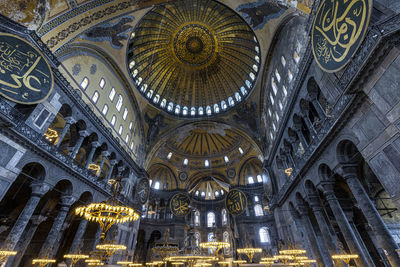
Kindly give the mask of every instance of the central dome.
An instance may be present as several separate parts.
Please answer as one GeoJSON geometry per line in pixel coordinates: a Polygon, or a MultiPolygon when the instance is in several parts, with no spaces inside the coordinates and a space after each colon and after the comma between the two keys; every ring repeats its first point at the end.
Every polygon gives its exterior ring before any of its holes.
{"type": "Polygon", "coordinates": [[[128,56],[128,68],[136,87],[153,105],[179,117],[195,117],[208,116],[228,110],[244,99],[253,88],[260,66],[259,44],[252,30],[242,18],[228,7],[215,1],[205,0],[180,0],[158,5],[145,14],[135,28],[129,41],[128,56]]]}

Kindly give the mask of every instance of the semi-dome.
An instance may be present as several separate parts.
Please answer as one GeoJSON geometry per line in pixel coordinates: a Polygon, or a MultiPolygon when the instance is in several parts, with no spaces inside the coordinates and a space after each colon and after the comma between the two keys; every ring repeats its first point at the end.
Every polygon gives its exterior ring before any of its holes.
{"type": "Polygon", "coordinates": [[[128,52],[128,68],[136,87],[153,105],[179,117],[195,117],[208,116],[224,112],[243,100],[252,91],[260,66],[260,47],[254,32],[241,17],[228,7],[215,1],[197,0],[181,0],[158,5],[145,14],[135,28],[129,41],[128,52]]]}

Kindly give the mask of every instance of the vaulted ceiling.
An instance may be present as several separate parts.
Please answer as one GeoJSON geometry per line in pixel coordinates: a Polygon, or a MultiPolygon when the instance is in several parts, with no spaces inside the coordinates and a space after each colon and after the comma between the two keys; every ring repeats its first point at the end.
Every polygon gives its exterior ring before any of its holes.
{"type": "MultiPolygon", "coordinates": [[[[264,157],[263,152],[264,125],[261,121],[263,79],[262,75],[274,36],[289,18],[298,15],[307,16],[313,1],[283,1],[279,4],[268,0],[181,0],[177,1],[155,0],[132,1],[116,0],[17,0],[0,2],[0,12],[35,31],[43,41],[61,61],[60,69],[74,87],[82,91],[82,98],[93,107],[96,113],[121,141],[137,162],[156,176],[165,171],[173,179],[176,187],[189,188],[188,177],[193,177],[192,181],[214,176],[222,182],[240,183],[239,174],[247,161],[257,160],[260,164],[264,157]],[[93,102],[94,91],[100,93],[100,101],[93,102]],[[84,90],[82,84],[85,78],[90,81],[84,90]],[[119,96],[123,98],[122,108],[118,106],[119,96]],[[116,107],[104,112],[104,105],[116,107]],[[125,106],[129,115],[123,115],[125,106]],[[236,177],[234,182],[230,177],[236,177]]],[[[210,185],[217,186],[214,180],[210,185]]]]}

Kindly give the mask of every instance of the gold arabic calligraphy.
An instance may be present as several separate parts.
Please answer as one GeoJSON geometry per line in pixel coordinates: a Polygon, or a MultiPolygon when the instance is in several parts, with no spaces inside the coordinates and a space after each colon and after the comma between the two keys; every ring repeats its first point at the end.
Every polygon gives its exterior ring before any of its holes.
{"type": "Polygon", "coordinates": [[[0,92],[7,97],[11,98],[16,101],[25,102],[29,101],[33,102],[42,100],[42,98],[47,96],[51,89],[52,85],[52,79],[51,70],[42,56],[33,47],[23,40],[8,34],[0,34],[0,92]]]}
{"type": "Polygon", "coordinates": [[[246,197],[245,196],[243,192],[236,190],[229,192],[226,203],[228,209],[230,213],[236,214],[240,214],[246,209],[247,205],[246,197]]]}
{"type": "Polygon", "coordinates": [[[186,215],[188,212],[190,208],[189,207],[190,201],[186,195],[182,194],[178,194],[174,196],[171,202],[172,210],[174,214],[179,216],[186,215]]]}
{"type": "Polygon", "coordinates": [[[326,65],[332,61],[339,63],[350,59],[350,58],[360,43],[364,33],[367,27],[370,13],[370,0],[325,0],[321,5],[314,20],[313,37],[313,50],[318,62],[326,65]]]}

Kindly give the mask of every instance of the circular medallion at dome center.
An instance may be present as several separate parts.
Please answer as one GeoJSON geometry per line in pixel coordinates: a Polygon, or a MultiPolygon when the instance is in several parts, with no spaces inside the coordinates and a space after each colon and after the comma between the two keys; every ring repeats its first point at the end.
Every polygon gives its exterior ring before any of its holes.
{"type": "Polygon", "coordinates": [[[210,116],[225,112],[229,110],[247,98],[254,88],[260,68],[260,46],[254,32],[244,19],[231,8],[215,0],[176,0],[156,5],[145,14],[135,26],[127,46],[127,67],[136,88],[152,105],[181,118],[188,118],[210,116]]]}
{"type": "Polygon", "coordinates": [[[190,24],[182,27],[176,34],[174,38],[173,47],[174,52],[176,56],[182,63],[190,65],[198,66],[207,65],[212,61],[215,54],[216,48],[216,42],[214,37],[210,30],[203,26],[198,24],[190,24]]]}

